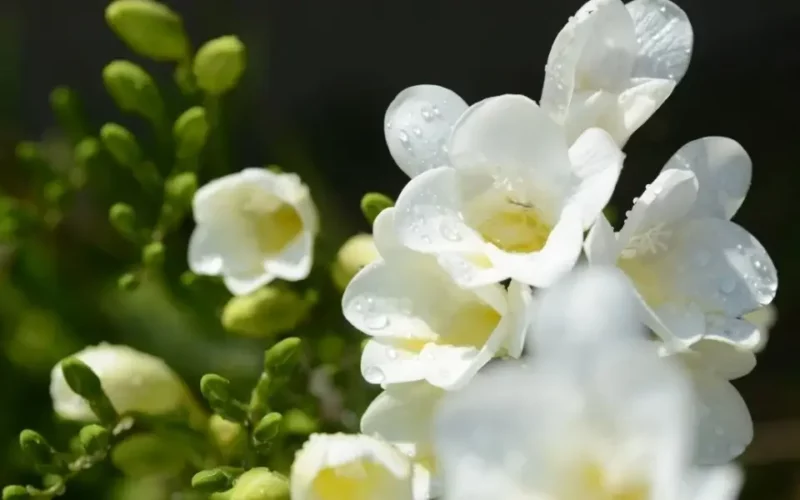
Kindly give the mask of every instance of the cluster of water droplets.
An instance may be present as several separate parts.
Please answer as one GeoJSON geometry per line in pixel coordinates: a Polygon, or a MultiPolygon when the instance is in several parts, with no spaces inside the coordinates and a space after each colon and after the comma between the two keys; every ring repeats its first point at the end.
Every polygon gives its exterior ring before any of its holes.
{"type": "MultiPolygon", "coordinates": [[[[418,117],[410,116],[405,116],[403,126],[395,131],[396,124],[390,120],[385,123],[385,130],[388,136],[392,131],[408,155],[421,161],[425,168],[433,168],[447,164],[449,132],[442,134],[439,127],[442,125],[437,123],[446,120],[438,104],[425,104],[420,107],[418,117]],[[433,127],[429,131],[425,125],[429,124],[433,127]]],[[[443,101],[440,106],[446,106],[448,101],[443,101]]],[[[451,131],[452,126],[446,130],[451,131]]]]}

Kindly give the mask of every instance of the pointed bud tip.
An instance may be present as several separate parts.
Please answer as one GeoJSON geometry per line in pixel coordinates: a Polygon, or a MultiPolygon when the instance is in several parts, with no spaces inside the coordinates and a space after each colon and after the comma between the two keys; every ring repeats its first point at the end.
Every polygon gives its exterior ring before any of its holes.
{"type": "Polygon", "coordinates": [[[386,209],[394,206],[394,201],[389,197],[381,193],[372,192],[364,195],[360,204],[362,212],[370,224],[372,224],[379,214],[386,209]]]}

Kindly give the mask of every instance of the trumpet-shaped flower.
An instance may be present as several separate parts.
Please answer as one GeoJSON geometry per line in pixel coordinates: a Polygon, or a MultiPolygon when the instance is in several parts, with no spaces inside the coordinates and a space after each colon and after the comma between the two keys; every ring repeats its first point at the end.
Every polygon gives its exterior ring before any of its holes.
{"type": "Polygon", "coordinates": [[[412,251],[400,245],[395,238],[394,227],[399,212],[391,207],[381,212],[374,224],[374,237],[381,259],[368,265],[355,276],[345,291],[342,304],[345,318],[357,328],[372,337],[367,343],[362,354],[362,372],[368,383],[389,384],[426,380],[437,387],[453,388],[463,384],[493,357],[503,354],[520,356],[529,320],[530,289],[517,282],[512,282],[507,290],[497,283],[470,289],[461,288],[430,256],[412,251]]]}
{"type": "MultiPolygon", "coordinates": [[[[103,389],[117,412],[123,414],[133,412],[155,415],[163,415],[177,413],[183,411],[196,412],[200,410],[182,379],[161,359],[126,346],[101,343],[96,346],[87,347],[73,356],[88,365],[99,378],[103,389]]],[[[50,391],[55,411],[61,418],[78,421],[93,421],[98,420],[87,402],[80,396],[72,391],[65,378],[59,362],[53,369],[51,375],[50,391]]]]}
{"type": "MultiPolygon", "coordinates": [[[[561,128],[534,102],[524,96],[504,95],[487,99],[472,106],[461,115],[448,137],[446,159],[437,157],[437,166],[414,176],[400,194],[396,204],[395,226],[400,242],[412,250],[437,256],[439,262],[462,287],[475,287],[511,278],[526,284],[540,287],[549,285],[573,267],[580,253],[584,232],[596,218],[608,201],[618,179],[624,156],[610,136],[600,129],[587,130],[569,149],[561,128]]],[[[447,132],[437,129],[437,137],[444,137],[447,132]]]]}
{"type": "Polygon", "coordinates": [[[685,13],[670,0],[634,0],[626,5],[620,0],[590,0],[569,21],[554,41],[547,63],[541,105],[556,121],[563,124],[570,143],[591,127],[599,127],[609,132],[620,146],[654,113],[669,96],[687,69],[691,58],[693,35],[691,25],[685,13]]]}
{"type": "Polygon", "coordinates": [[[291,499],[299,500],[412,500],[412,466],[407,456],[391,445],[379,439],[365,435],[325,434],[313,434],[297,454],[291,469],[291,499]]]}
{"type": "Polygon", "coordinates": [[[373,401],[362,416],[361,430],[364,434],[377,436],[389,442],[405,453],[412,459],[414,467],[414,499],[421,500],[440,497],[441,493],[437,478],[436,461],[433,445],[433,420],[435,412],[446,391],[423,382],[404,384],[394,384],[390,386],[373,401]]]}
{"type": "Polygon", "coordinates": [[[693,445],[692,396],[689,382],[681,368],[660,357],[638,329],[629,327],[636,320],[634,302],[623,278],[616,273],[594,268],[556,285],[562,292],[542,299],[544,310],[558,311],[535,320],[537,354],[526,366],[500,367],[482,372],[464,390],[446,395],[437,414],[434,435],[446,499],[474,500],[490,498],[551,500],[605,500],[610,498],[632,500],[726,500],[735,498],[740,484],[739,471],[731,466],[698,470],[691,463],[693,445]],[[603,296],[603,302],[614,306],[619,319],[623,310],[628,318],[618,322],[585,312],[598,310],[584,300],[603,296]]]}
{"type": "Polygon", "coordinates": [[[637,292],[644,322],[666,342],[689,346],[703,338],[725,338],[742,349],[752,349],[761,343],[759,328],[740,317],[772,302],[777,289],[777,273],[765,249],[749,232],[729,220],[739,208],[749,187],[751,172],[750,158],[737,142],[723,137],[708,137],[687,144],[676,153],[641,197],[635,200],[621,230],[616,234],[602,215],[590,232],[585,245],[588,259],[593,264],[616,265],[626,273],[637,292]]]}
{"type": "Polygon", "coordinates": [[[222,275],[226,286],[234,294],[243,296],[278,278],[291,281],[306,279],[312,266],[314,238],[318,229],[318,214],[307,188],[296,174],[281,174],[258,168],[247,168],[240,172],[214,180],[199,189],[193,199],[193,209],[196,227],[189,243],[188,259],[191,270],[200,275],[222,275]]]}
{"type": "Polygon", "coordinates": [[[673,356],[682,361],[687,368],[693,385],[695,400],[696,441],[694,462],[703,465],[714,465],[728,463],[742,453],[753,439],[753,422],[745,402],[736,389],[729,381],[748,374],[756,365],[755,355],[750,351],[742,349],[729,339],[724,337],[707,337],[688,348],[678,352],[672,352],[663,346],[660,351],[662,356],[673,356]]]}

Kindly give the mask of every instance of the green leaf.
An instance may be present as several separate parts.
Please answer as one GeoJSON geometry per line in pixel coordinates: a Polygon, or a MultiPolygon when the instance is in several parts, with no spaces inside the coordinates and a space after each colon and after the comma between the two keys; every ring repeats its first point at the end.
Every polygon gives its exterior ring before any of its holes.
{"type": "Polygon", "coordinates": [[[180,16],[161,3],[151,0],[116,0],[107,7],[105,14],[106,20],[111,28],[129,48],[139,54],[157,61],[177,61],[188,58],[190,45],[184,30],[180,16]]]}

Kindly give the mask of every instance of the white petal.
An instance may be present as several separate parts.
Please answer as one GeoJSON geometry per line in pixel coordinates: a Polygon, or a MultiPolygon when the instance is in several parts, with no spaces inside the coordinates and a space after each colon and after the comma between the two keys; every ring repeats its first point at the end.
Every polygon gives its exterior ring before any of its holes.
{"type": "Polygon", "coordinates": [[[193,232],[190,239],[188,247],[188,264],[190,269],[195,273],[201,275],[209,275],[213,276],[221,273],[223,266],[223,259],[222,255],[224,251],[222,239],[205,225],[198,225],[193,232]]]}
{"type": "Polygon", "coordinates": [[[672,169],[662,171],[655,180],[635,202],[632,208],[627,214],[624,224],[618,236],[619,242],[623,247],[627,246],[633,237],[646,231],[658,226],[665,228],[684,217],[689,211],[696,198],[698,187],[697,178],[690,172],[672,169]]]}
{"type": "Polygon", "coordinates": [[[751,349],[755,352],[759,352],[765,348],[769,338],[769,332],[777,320],[777,309],[773,303],[750,313],[745,314],[743,317],[746,321],[754,325],[758,328],[760,335],[760,342],[751,349]]]}
{"type": "Polygon", "coordinates": [[[382,211],[376,218],[373,223],[373,239],[380,255],[384,258],[389,254],[395,253],[399,251],[402,252],[404,248],[398,240],[395,224],[395,208],[391,207],[382,211]]]}
{"type": "Polygon", "coordinates": [[[513,317],[515,323],[512,327],[512,333],[506,343],[506,348],[508,356],[515,358],[519,358],[522,354],[523,349],[529,332],[533,313],[533,298],[531,288],[515,280],[512,280],[508,288],[508,307],[509,315],[513,317]]]}
{"type": "Polygon", "coordinates": [[[544,192],[560,193],[569,180],[569,168],[566,141],[562,131],[535,102],[521,95],[504,95],[487,99],[473,105],[465,112],[455,126],[449,146],[450,157],[454,167],[467,170],[478,169],[497,171],[511,179],[522,178],[544,192]]]}
{"type": "Polygon", "coordinates": [[[513,253],[504,251],[492,245],[487,248],[487,254],[494,265],[506,275],[527,285],[538,287],[545,287],[549,286],[570,271],[575,265],[582,251],[583,239],[583,224],[581,211],[572,206],[567,206],[562,213],[558,221],[550,233],[544,247],[540,251],[531,253],[513,253]]]}
{"type": "Polygon", "coordinates": [[[440,167],[425,172],[410,180],[397,199],[395,215],[395,226],[399,239],[405,246],[421,252],[438,253],[452,251],[481,252],[484,245],[482,240],[470,227],[465,224],[461,215],[462,203],[457,170],[449,167],[440,167]]]}
{"type": "Polygon", "coordinates": [[[625,156],[608,133],[600,129],[588,129],[581,135],[569,149],[569,156],[574,176],[575,187],[567,203],[575,206],[580,210],[584,229],[588,229],[605,207],[610,199],[620,174],[625,156]]]}
{"type": "Polygon", "coordinates": [[[738,348],[733,344],[722,339],[716,339],[711,337],[702,340],[691,346],[691,352],[694,357],[693,362],[707,370],[713,371],[721,377],[727,380],[733,380],[748,374],[756,367],[756,358],[752,352],[738,348]]]}
{"type": "Polygon", "coordinates": [[[668,343],[677,342],[684,346],[692,344],[702,338],[706,330],[706,316],[696,303],[668,302],[654,307],[648,305],[656,319],[656,323],[649,323],[649,317],[645,317],[645,323],[668,343]]]}
{"type": "Polygon", "coordinates": [[[716,340],[736,347],[737,349],[747,351],[756,351],[759,346],[763,344],[764,339],[762,338],[764,334],[759,327],[744,319],[727,317],[720,315],[708,314],[706,318],[706,331],[704,338],[716,340]]]}
{"type": "Polygon", "coordinates": [[[408,88],[399,93],[388,107],[385,115],[384,126],[385,138],[391,154],[397,164],[410,178],[432,168],[449,165],[446,148],[453,126],[468,106],[461,97],[451,90],[435,85],[416,85],[408,88]]]}
{"type": "Polygon", "coordinates": [[[648,79],[633,79],[629,87],[618,96],[617,105],[617,117],[609,131],[620,145],[624,145],[633,133],[637,130],[655,113],[671,94],[676,84],[670,80],[648,79]]]}
{"type": "Polygon", "coordinates": [[[425,346],[419,356],[426,365],[426,379],[431,385],[451,390],[459,388],[469,381],[492,357],[500,345],[495,346],[494,352],[490,349],[478,349],[474,347],[467,347],[431,344],[425,346]]]}
{"type": "Polygon", "coordinates": [[[691,24],[685,12],[670,0],[634,0],[625,4],[635,24],[636,35],[639,41],[638,55],[634,69],[634,77],[660,78],[680,81],[688,68],[693,48],[693,32],[691,24]]]}
{"type": "Polygon", "coordinates": [[[510,277],[507,270],[496,267],[490,262],[485,254],[457,254],[444,254],[438,256],[438,261],[441,266],[452,278],[460,287],[472,289],[500,282],[510,277]]]}
{"type": "Polygon", "coordinates": [[[675,237],[676,245],[670,248],[669,255],[674,271],[672,286],[686,298],[699,304],[707,311],[722,311],[729,316],[736,317],[770,303],[775,295],[778,284],[775,268],[763,246],[743,228],[727,220],[706,218],[691,220],[677,228],[675,237]]]}
{"type": "Polygon", "coordinates": [[[225,216],[236,205],[230,201],[230,197],[237,188],[242,184],[243,180],[242,176],[238,173],[234,173],[213,180],[198,188],[192,201],[194,219],[198,223],[213,221],[225,216]]]}
{"type": "Polygon", "coordinates": [[[431,449],[432,429],[434,411],[444,394],[443,390],[424,382],[416,383],[390,385],[372,402],[364,413],[361,420],[361,432],[370,435],[377,435],[403,449],[413,449],[412,456],[429,453],[431,449]]]}
{"type": "Polygon", "coordinates": [[[741,205],[749,189],[752,173],[752,163],[750,157],[741,145],[732,139],[721,137],[707,137],[687,143],[673,156],[664,168],[669,169],[683,169],[692,171],[698,179],[699,191],[693,211],[693,215],[731,219],[741,205]]]}
{"type": "Polygon", "coordinates": [[[707,371],[693,370],[692,375],[698,403],[698,423],[695,461],[700,464],[707,465],[725,464],[740,455],[753,439],[753,423],[746,405],[739,393],[730,383],[719,376],[707,371]]]}
{"type": "Polygon", "coordinates": [[[406,350],[391,338],[384,337],[376,340],[371,340],[367,342],[362,353],[361,364],[361,374],[367,382],[373,384],[395,384],[419,381],[424,378],[427,372],[426,364],[419,358],[419,353],[406,350]]]}
{"type": "Polygon", "coordinates": [[[312,233],[305,231],[297,237],[278,254],[274,257],[269,259],[265,264],[265,268],[267,272],[287,281],[299,281],[307,278],[310,273],[313,261],[314,237],[312,233]]]}
{"type": "Polygon", "coordinates": [[[686,484],[688,491],[683,498],[690,500],[735,500],[739,498],[739,494],[743,481],[743,475],[741,469],[735,465],[725,465],[714,467],[705,467],[697,470],[695,474],[689,477],[686,484]]]}
{"type": "Polygon", "coordinates": [[[591,228],[586,238],[584,245],[584,251],[590,264],[597,265],[611,266],[615,265],[621,251],[613,228],[605,216],[600,214],[591,228]]]}
{"type": "Polygon", "coordinates": [[[236,275],[226,274],[223,279],[225,285],[232,294],[237,295],[246,295],[255,291],[273,281],[275,276],[267,272],[263,272],[258,274],[254,274],[249,276],[243,275],[236,275]]]}

